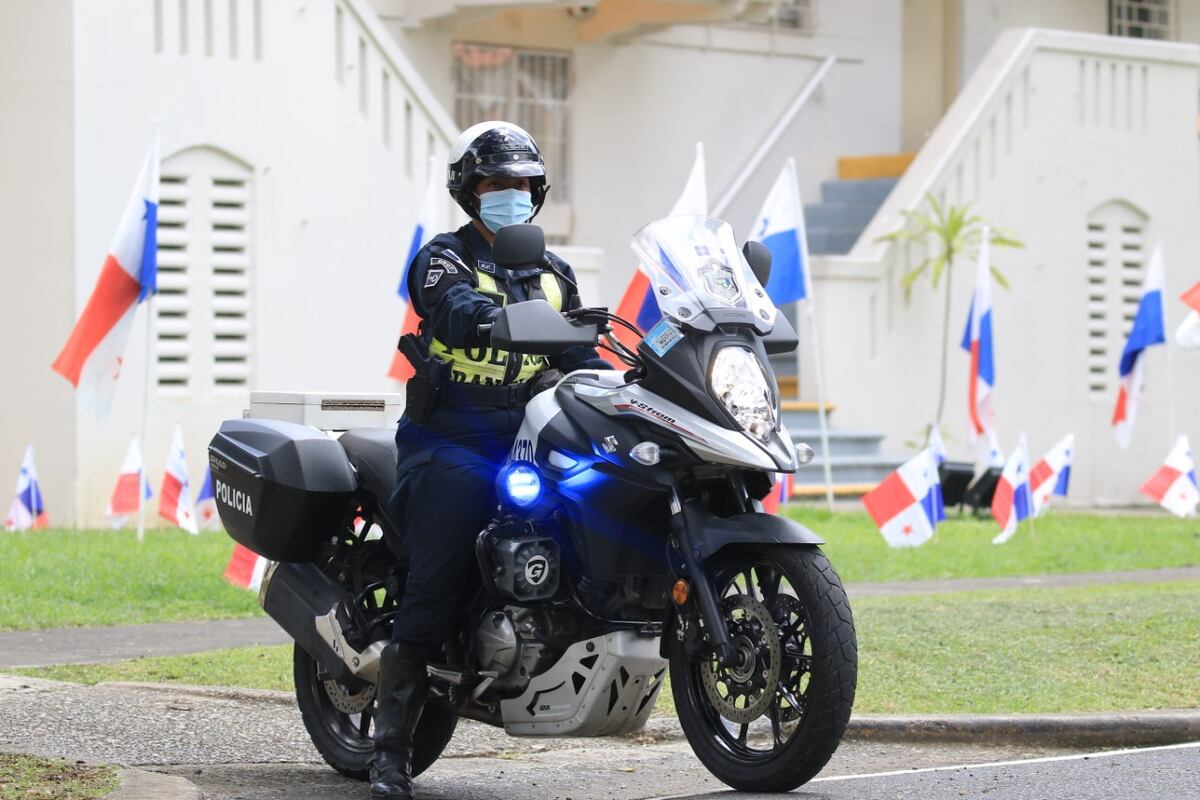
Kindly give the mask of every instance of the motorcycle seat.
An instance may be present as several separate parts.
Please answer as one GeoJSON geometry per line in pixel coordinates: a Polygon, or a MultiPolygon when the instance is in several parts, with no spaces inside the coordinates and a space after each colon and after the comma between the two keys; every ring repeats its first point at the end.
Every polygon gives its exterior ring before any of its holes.
{"type": "Polygon", "coordinates": [[[376,498],[378,505],[378,522],[392,533],[398,533],[400,529],[397,520],[392,519],[389,499],[395,483],[398,450],[394,438],[394,431],[386,428],[362,428],[345,431],[338,439],[365,488],[376,498]]]}

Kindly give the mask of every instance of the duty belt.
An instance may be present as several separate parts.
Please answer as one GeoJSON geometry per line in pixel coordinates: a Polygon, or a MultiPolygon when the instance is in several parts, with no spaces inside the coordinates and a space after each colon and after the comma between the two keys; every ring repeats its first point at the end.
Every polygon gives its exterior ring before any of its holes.
{"type": "Polygon", "coordinates": [[[529,401],[533,381],[529,380],[522,383],[490,386],[450,381],[443,382],[440,388],[440,401],[443,406],[471,407],[508,408],[522,406],[529,401]]]}

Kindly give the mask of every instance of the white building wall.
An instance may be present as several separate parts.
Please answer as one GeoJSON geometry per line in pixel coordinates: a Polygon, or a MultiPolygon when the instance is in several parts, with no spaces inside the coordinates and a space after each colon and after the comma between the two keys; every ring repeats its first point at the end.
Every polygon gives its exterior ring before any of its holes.
{"type": "Polygon", "coordinates": [[[521,14],[499,14],[456,24],[452,18],[405,29],[402,14],[385,0],[373,0],[387,16],[388,28],[415,61],[444,105],[452,109],[451,44],[459,41],[569,50],[573,53],[573,243],[604,250],[606,266],[601,295],[593,301],[615,306],[635,266],[628,242],[637,228],[667,213],[684,184],[698,140],[706,146],[710,204],[717,200],[819,64],[828,54],[844,59],[832,73],[725,214],[743,235],[787,156],[797,158],[804,196],[815,203],[821,181],[835,177],[838,156],[897,152],[900,141],[900,0],[856,0],[819,3],[816,34],[771,33],[769,29],[736,24],[678,25],[654,31],[635,32],[592,44],[579,44],[573,21],[562,7],[521,14]]]}
{"type": "Polygon", "coordinates": [[[0,3],[0,31],[6,31],[4,47],[0,47],[0,172],[0,260],[3,267],[5,288],[0,305],[0,351],[4,374],[0,386],[0,492],[8,492],[15,482],[25,448],[33,443],[44,495],[52,522],[70,524],[74,514],[72,470],[75,454],[74,397],[69,385],[49,369],[73,321],[74,287],[72,269],[74,240],[73,161],[72,4],[67,0],[48,0],[30,4],[0,3]],[[48,333],[62,330],[62,339],[48,333]]]}
{"type": "MultiPolygon", "coordinates": [[[[922,280],[906,303],[898,282],[918,256],[877,242],[877,237],[901,224],[900,211],[919,207],[927,191],[954,203],[971,202],[985,218],[1016,233],[1027,244],[1024,250],[995,250],[993,260],[1012,282],[1012,290],[993,289],[997,386],[995,401],[1002,447],[1010,449],[1021,430],[1029,434],[1031,451],[1040,453],[1069,431],[1078,437],[1071,496],[1078,503],[1128,503],[1171,446],[1173,402],[1175,432],[1188,432],[1200,415],[1200,376],[1193,353],[1176,353],[1173,344],[1147,352],[1146,392],[1130,451],[1118,450],[1111,431],[1119,350],[1108,354],[1110,392],[1097,397],[1089,393],[1088,221],[1092,211],[1117,200],[1147,216],[1146,252],[1160,241],[1166,254],[1166,312],[1171,333],[1183,310],[1177,295],[1195,281],[1194,254],[1200,244],[1194,216],[1200,204],[1200,163],[1195,126],[1200,79],[1200,48],[1049,31],[1015,32],[1001,38],[847,259],[826,258],[818,268],[817,291],[825,309],[823,341],[830,396],[838,403],[838,425],[887,431],[889,451],[902,456],[906,441],[919,441],[936,408],[943,297],[922,280]],[[1168,351],[1175,361],[1168,381],[1168,351]]],[[[968,259],[955,266],[950,323],[951,351],[944,430],[952,437],[951,456],[967,456],[967,356],[959,349],[975,268],[968,259]]],[[[1136,296],[1139,285],[1122,289],[1136,296]]]]}
{"type": "MultiPolygon", "coordinates": [[[[10,86],[31,116],[29,127],[5,131],[1,159],[16,179],[46,187],[41,206],[16,208],[5,221],[26,234],[8,264],[35,262],[33,232],[40,224],[43,260],[58,257],[73,268],[29,284],[21,296],[62,295],[49,314],[29,319],[5,315],[3,325],[30,324],[22,336],[11,330],[5,341],[37,343],[22,363],[31,400],[6,409],[5,418],[25,433],[4,432],[2,452],[15,469],[30,426],[78,432],[71,447],[59,439],[38,449],[55,520],[98,525],[129,439],[140,428],[145,342],[142,310],[126,352],[126,368],[107,419],[66,411],[72,404],[70,388],[47,368],[88,297],[158,119],[164,160],[200,147],[248,170],[251,196],[251,377],[244,387],[153,391],[146,448],[149,474],[157,492],[173,424],[183,424],[194,492],[202,479],[206,444],[221,419],[242,414],[252,388],[283,390],[395,391],[386,373],[403,311],[396,290],[428,172],[428,154],[445,154],[454,126],[370,11],[357,0],[324,0],[299,6],[246,0],[230,3],[149,4],[136,0],[115,0],[109,3],[25,4],[6,22],[43,31],[34,46],[0,56],[0,86],[10,86]],[[336,9],[341,9],[345,64],[340,82],[336,77],[336,9]],[[390,121],[385,142],[383,71],[388,71],[390,121]],[[64,479],[79,475],[72,518],[64,479]],[[185,28],[174,14],[183,6],[190,11],[185,28]],[[411,107],[411,136],[405,122],[405,103],[411,107]],[[367,79],[361,84],[360,39],[367,79]],[[47,218],[54,219],[54,234],[44,231],[47,218]],[[22,81],[42,86],[20,90],[22,81]]],[[[193,333],[208,336],[202,319],[193,333]]]]}

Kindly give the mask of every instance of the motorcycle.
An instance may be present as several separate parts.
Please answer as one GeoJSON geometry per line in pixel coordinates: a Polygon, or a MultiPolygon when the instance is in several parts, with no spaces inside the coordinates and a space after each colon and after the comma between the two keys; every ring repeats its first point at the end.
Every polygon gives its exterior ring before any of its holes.
{"type": "MultiPolygon", "coordinates": [[[[767,356],[796,349],[796,334],[765,293],[771,253],[756,242],[739,251],[729,224],[704,216],[677,216],[649,224],[632,240],[663,317],[632,350],[611,335],[616,325],[641,330],[604,309],[579,307],[558,314],[543,299],[509,304],[482,332],[495,347],[518,354],[553,355],[578,344],[598,344],[615,352],[628,370],[576,371],[528,401],[522,426],[496,481],[496,515],[475,542],[480,581],[438,663],[429,665],[430,695],[415,735],[414,773],[428,769],[448,743],[460,718],[482,721],[515,736],[607,736],[633,731],[645,724],[668,677],[681,727],[698,759],[721,781],[744,792],[786,792],[815,777],[837,748],[850,716],[858,673],[855,631],[847,597],[817,534],[787,517],[763,513],[759,500],[771,490],[773,474],[793,472],[813,457],[810,447],[794,445],[781,421],[779,390],[767,356]]],[[[234,539],[272,562],[261,583],[260,604],[293,637],[296,700],[314,745],[332,768],[361,780],[368,773],[378,663],[404,591],[406,563],[400,519],[389,503],[397,455],[391,429],[351,429],[336,439],[311,427],[266,419],[226,420],[209,446],[220,517],[234,539]]],[[[543,232],[531,224],[502,228],[492,251],[501,268],[545,265],[543,232]]]]}

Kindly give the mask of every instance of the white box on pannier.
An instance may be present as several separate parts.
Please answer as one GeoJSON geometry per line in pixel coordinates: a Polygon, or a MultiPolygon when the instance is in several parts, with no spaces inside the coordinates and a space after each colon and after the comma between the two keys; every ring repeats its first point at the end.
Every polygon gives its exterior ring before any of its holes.
{"type": "Polygon", "coordinates": [[[356,428],[394,428],[404,409],[403,395],[396,393],[367,393],[289,392],[253,391],[250,398],[250,408],[243,414],[247,418],[272,419],[307,425],[326,431],[344,431],[356,428]]]}

